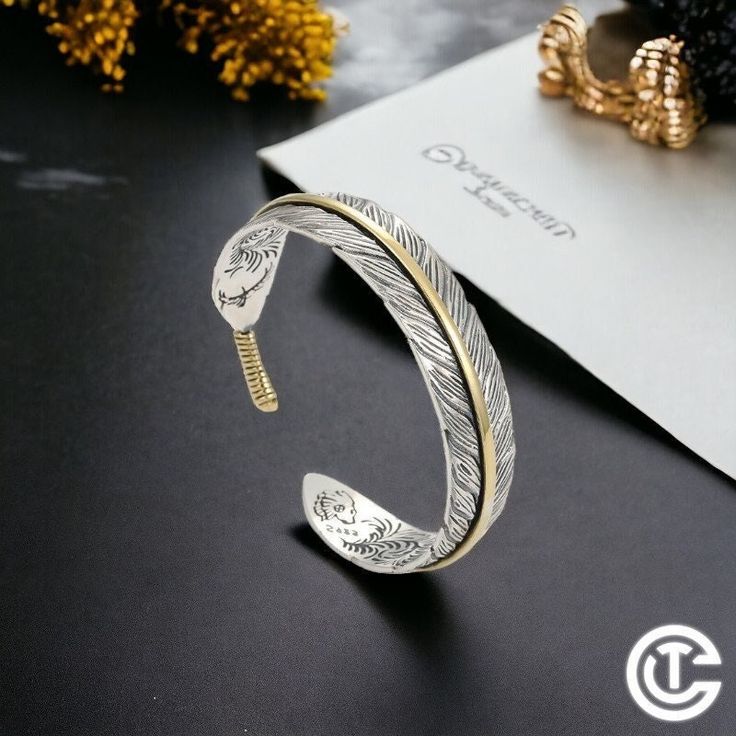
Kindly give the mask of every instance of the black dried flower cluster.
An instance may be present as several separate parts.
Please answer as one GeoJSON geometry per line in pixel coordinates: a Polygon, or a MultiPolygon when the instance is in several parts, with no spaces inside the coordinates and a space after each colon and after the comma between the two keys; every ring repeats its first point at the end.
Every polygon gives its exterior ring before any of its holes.
{"type": "Polygon", "coordinates": [[[660,35],[673,34],[684,42],[683,55],[692,71],[692,84],[694,92],[703,105],[710,119],[736,118],[736,0],[630,0],[631,4],[647,13],[660,35]]]}

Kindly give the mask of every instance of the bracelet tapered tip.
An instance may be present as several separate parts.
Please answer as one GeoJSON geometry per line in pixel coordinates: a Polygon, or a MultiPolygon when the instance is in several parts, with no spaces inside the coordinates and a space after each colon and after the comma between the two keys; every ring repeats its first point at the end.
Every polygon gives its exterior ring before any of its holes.
{"type": "Polygon", "coordinates": [[[278,399],[269,376],[264,367],[254,332],[250,330],[245,332],[234,331],[234,339],[247,387],[254,405],[261,411],[269,413],[278,410],[278,399]]]}

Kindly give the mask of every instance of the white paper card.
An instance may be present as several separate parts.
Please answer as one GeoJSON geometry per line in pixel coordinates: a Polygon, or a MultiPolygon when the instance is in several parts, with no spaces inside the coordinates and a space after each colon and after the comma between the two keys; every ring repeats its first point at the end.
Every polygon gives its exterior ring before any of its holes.
{"type": "Polygon", "coordinates": [[[477,57],[409,89],[356,110],[286,142],[260,151],[262,159],[306,191],[342,191],[373,199],[410,222],[453,267],[550,340],[713,465],[736,478],[736,129],[725,125],[705,127],[689,150],[669,151],[633,141],[624,126],[600,121],[573,109],[571,101],[543,99],[535,87],[536,35],[531,35],[477,57]]]}

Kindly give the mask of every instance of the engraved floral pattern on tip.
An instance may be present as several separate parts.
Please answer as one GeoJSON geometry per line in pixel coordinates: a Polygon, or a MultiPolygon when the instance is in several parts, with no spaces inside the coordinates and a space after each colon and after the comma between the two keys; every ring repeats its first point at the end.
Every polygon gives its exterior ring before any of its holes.
{"type": "Polygon", "coordinates": [[[364,523],[372,530],[365,537],[355,540],[341,539],[342,544],[346,551],[358,555],[363,559],[377,564],[388,563],[395,567],[400,567],[407,563],[414,551],[422,551],[424,546],[424,540],[420,539],[416,529],[406,529],[403,523],[394,519],[376,517],[364,523]]]}
{"type": "Polygon", "coordinates": [[[327,521],[334,518],[345,524],[354,524],[356,515],[355,501],[347,491],[338,489],[330,491],[323,491],[318,494],[315,500],[314,507],[314,512],[322,521],[327,521]]]}
{"type": "Polygon", "coordinates": [[[223,289],[218,289],[218,299],[221,313],[226,306],[230,306],[238,308],[244,308],[250,295],[260,290],[266,283],[269,275],[273,269],[273,266],[269,266],[264,272],[258,281],[249,287],[242,286],[241,291],[233,295],[227,295],[223,289]]]}
{"type": "Polygon", "coordinates": [[[235,242],[232,247],[229,259],[229,266],[223,271],[231,277],[240,270],[244,270],[249,273],[255,273],[264,263],[274,259],[278,255],[281,229],[273,226],[269,226],[259,230],[235,242]]]}

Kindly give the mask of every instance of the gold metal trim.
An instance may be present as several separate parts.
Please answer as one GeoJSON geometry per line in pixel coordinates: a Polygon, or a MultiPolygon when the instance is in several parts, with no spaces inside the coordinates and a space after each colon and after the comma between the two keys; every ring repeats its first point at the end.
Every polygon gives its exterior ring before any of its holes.
{"type": "Polygon", "coordinates": [[[243,371],[246,384],[253,403],[258,409],[264,412],[275,412],[278,408],[278,399],[269,376],[264,367],[254,332],[251,330],[246,332],[234,331],[234,340],[243,371]]]}
{"type": "Polygon", "coordinates": [[[341,217],[370,235],[387,253],[397,261],[424,299],[446,336],[465,381],[471,400],[478,435],[483,482],[480,492],[480,509],[466,537],[444,558],[422,569],[429,570],[445,567],[464,555],[482,538],[490,524],[496,485],[495,445],[491,430],[489,415],[480,381],[458,327],[445,304],[419,265],[393,236],[359,211],[339,201],[320,195],[300,193],[282,196],[270,202],[256,212],[254,218],[261,216],[280,206],[289,205],[317,207],[341,217]]]}

